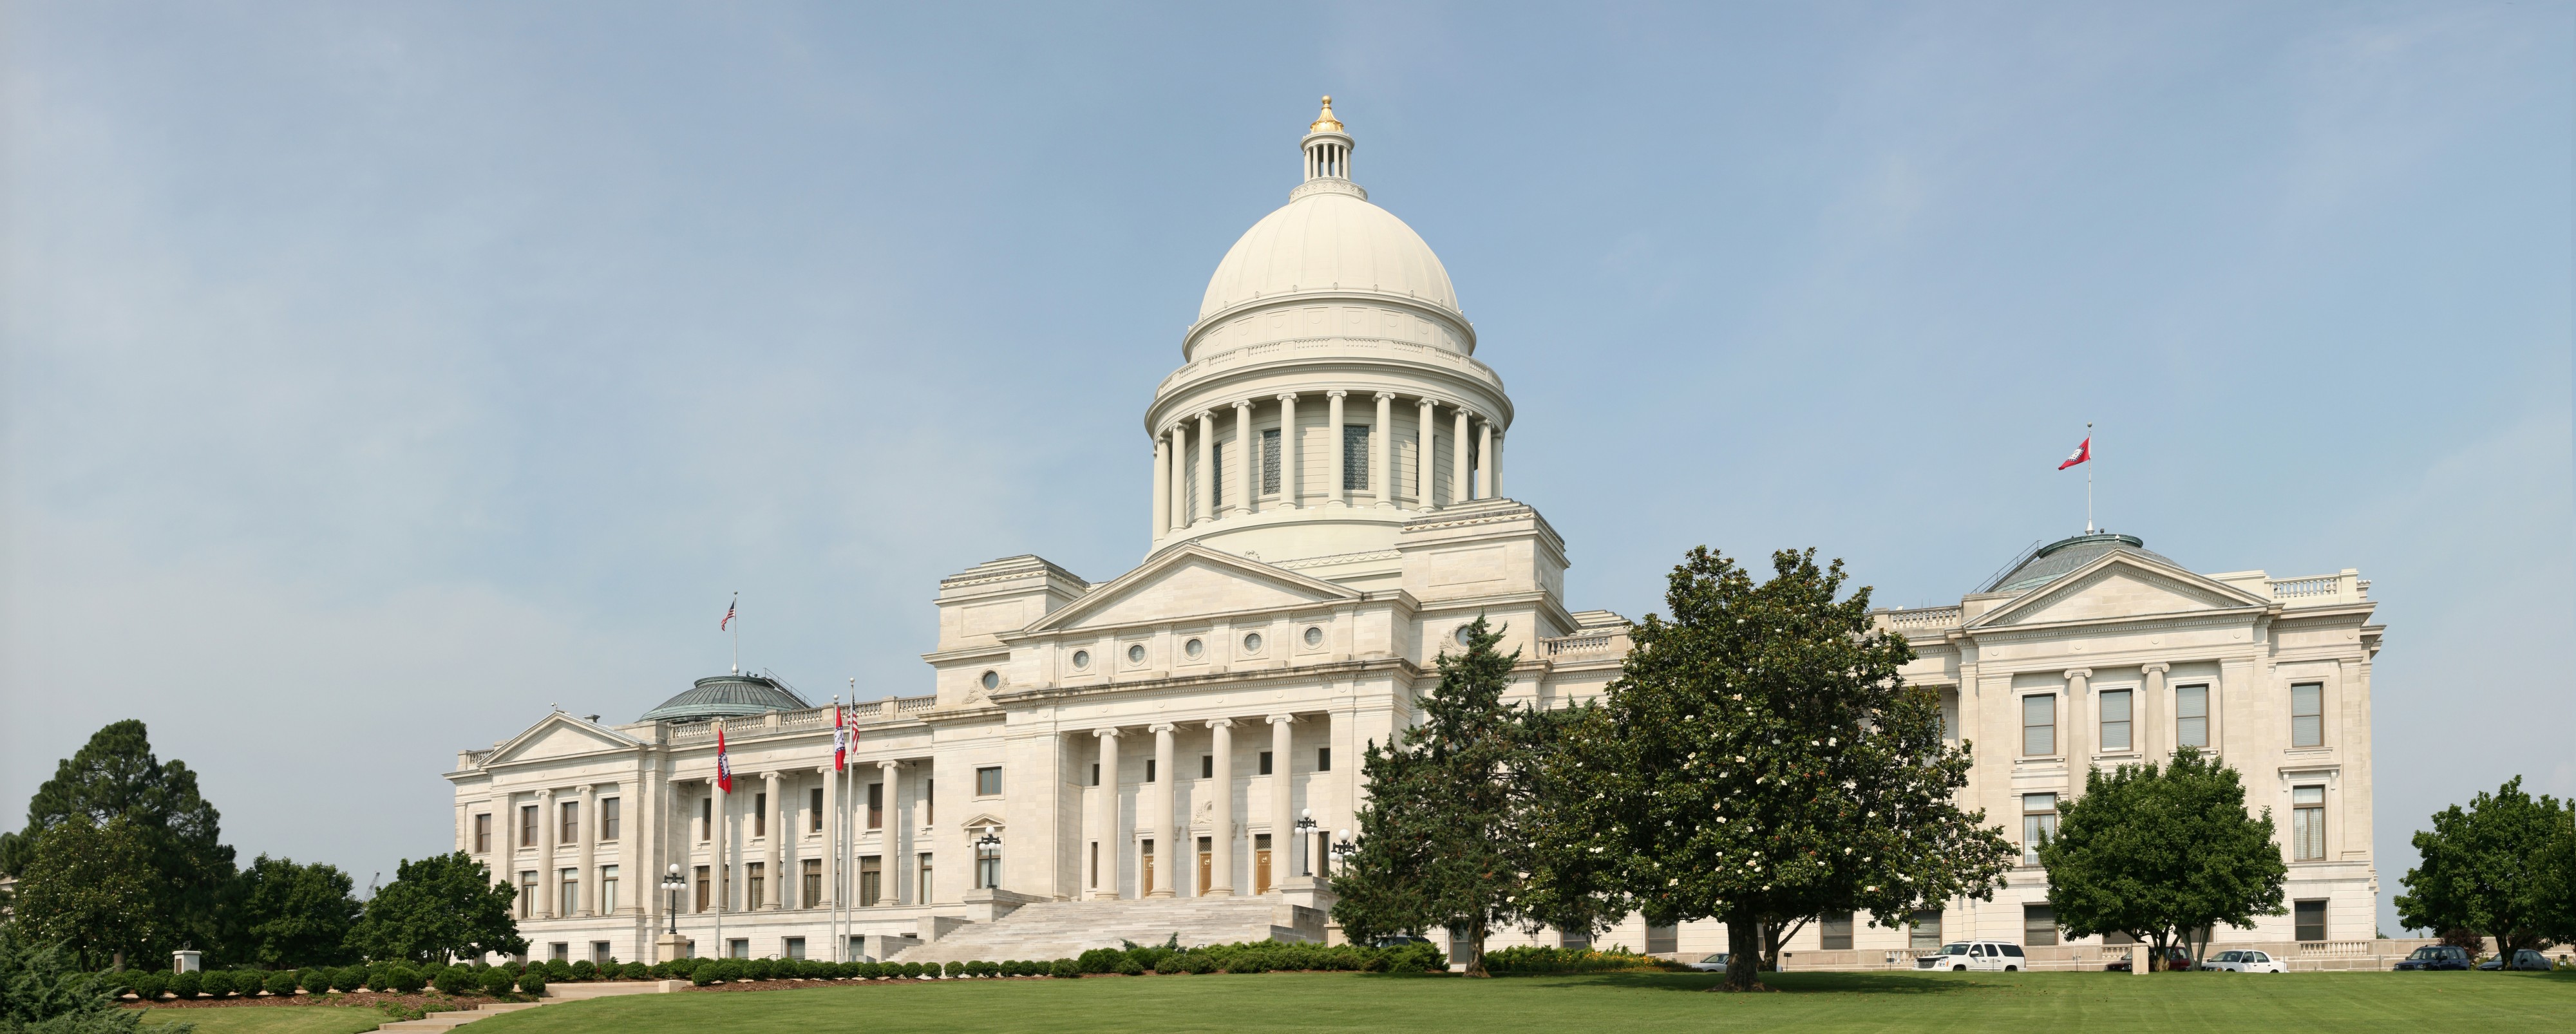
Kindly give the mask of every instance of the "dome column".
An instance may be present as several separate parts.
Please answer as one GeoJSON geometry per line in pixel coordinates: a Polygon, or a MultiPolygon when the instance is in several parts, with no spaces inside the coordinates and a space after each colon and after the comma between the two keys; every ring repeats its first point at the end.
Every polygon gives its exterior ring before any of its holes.
{"type": "Polygon", "coordinates": [[[1392,508],[1395,504],[1395,454],[1393,434],[1392,405],[1396,395],[1391,392],[1377,392],[1374,397],[1376,402],[1376,422],[1370,437],[1373,483],[1377,507],[1392,508]]]}
{"type": "Polygon", "coordinates": [[[1417,508],[1425,512],[1437,509],[1434,497],[1434,472],[1436,468],[1436,452],[1434,442],[1436,423],[1436,400],[1426,396],[1419,399],[1417,429],[1417,508]]]}
{"type": "Polygon", "coordinates": [[[1194,476],[1198,502],[1189,515],[1191,524],[1214,520],[1214,458],[1215,419],[1213,411],[1203,411],[1198,414],[1197,472],[1194,476]]]}
{"type": "Polygon", "coordinates": [[[1280,403],[1281,421],[1281,500],[1284,507],[1295,508],[1301,506],[1300,447],[1296,416],[1297,393],[1284,393],[1277,396],[1280,403]]]}
{"type": "Polygon", "coordinates": [[[1453,441],[1452,484],[1452,505],[1473,499],[1469,451],[1469,437],[1472,412],[1463,405],[1455,409],[1453,441]]]}
{"type": "Polygon", "coordinates": [[[1157,434],[1154,439],[1153,448],[1152,497],[1149,513],[1150,538],[1160,538],[1167,532],[1170,519],[1170,494],[1172,483],[1170,478],[1168,444],[1163,436],[1157,434]]]}
{"type": "Polygon", "coordinates": [[[1328,440],[1330,480],[1326,494],[1326,506],[1346,506],[1347,465],[1347,450],[1345,444],[1345,390],[1332,390],[1327,392],[1328,402],[1328,440]]]}
{"type": "Polygon", "coordinates": [[[1167,531],[1177,531],[1188,526],[1187,499],[1186,431],[1184,423],[1177,422],[1165,431],[1168,442],[1169,468],[1167,476],[1169,492],[1164,518],[1167,531]]]}
{"type": "Polygon", "coordinates": [[[1252,427],[1253,402],[1247,399],[1233,403],[1236,428],[1236,443],[1231,451],[1237,461],[1232,475],[1226,510],[1226,515],[1249,514],[1255,511],[1253,489],[1256,484],[1252,469],[1256,452],[1252,427]]]}
{"type": "Polygon", "coordinates": [[[1502,469],[1503,431],[1495,429],[1491,435],[1491,440],[1486,459],[1488,470],[1487,480],[1489,494],[1497,498],[1503,498],[1502,469]]]}
{"type": "Polygon", "coordinates": [[[1482,419],[1478,421],[1480,437],[1478,455],[1479,474],[1476,498],[1483,499],[1493,498],[1496,494],[1494,479],[1494,428],[1490,419],[1482,419]]]}

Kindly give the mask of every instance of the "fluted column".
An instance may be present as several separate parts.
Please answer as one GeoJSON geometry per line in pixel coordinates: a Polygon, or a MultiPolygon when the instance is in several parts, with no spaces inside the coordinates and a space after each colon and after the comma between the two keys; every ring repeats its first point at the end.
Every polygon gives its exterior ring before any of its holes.
{"type": "Polygon", "coordinates": [[[841,848],[843,821],[840,808],[841,780],[839,772],[830,764],[816,768],[817,776],[822,779],[824,791],[824,848],[826,855],[821,899],[815,902],[799,902],[803,905],[832,908],[837,902],[843,852],[841,848]]]}
{"type": "Polygon", "coordinates": [[[1196,416],[1199,424],[1197,449],[1198,469],[1194,479],[1199,504],[1192,508],[1192,523],[1216,520],[1215,501],[1214,462],[1215,419],[1213,411],[1202,411],[1196,416]]]}
{"type": "Polygon", "coordinates": [[[1436,400],[1424,396],[1418,401],[1417,489],[1417,508],[1426,512],[1437,508],[1434,496],[1436,461],[1435,439],[1436,417],[1436,400]]]}
{"type": "Polygon", "coordinates": [[[1347,505],[1346,450],[1344,446],[1345,397],[1347,392],[1340,390],[1327,391],[1328,405],[1328,431],[1329,481],[1326,493],[1326,505],[1347,505]]]}
{"type": "Polygon", "coordinates": [[[1376,402],[1376,421],[1370,437],[1371,448],[1372,482],[1377,507],[1384,508],[1394,507],[1395,455],[1393,434],[1392,405],[1395,395],[1391,392],[1379,392],[1374,395],[1376,402]]]}
{"type": "Polygon", "coordinates": [[[597,798],[594,785],[583,785],[578,790],[576,833],[577,852],[578,912],[582,917],[598,915],[598,879],[596,871],[596,836],[598,823],[597,798]]]}
{"type": "Polygon", "coordinates": [[[760,908],[775,910],[782,904],[782,844],[786,834],[782,820],[786,812],[781,791],[782,773],[771,771],[763,774],[766,803],[762,823],[765,828],[763,858],[765,878],[760,908]]]}
{"type": "MultiPolygon", "coordinates": [[[[1187,870],[1182,860],[1189,854],[1185,845],[1189,830],[1187,822],[1174,816],[1175,795],[1172,789],[1177,777],[1174,767],[1174,724],[1163,723],[1150,726],[1154,739],[1155,784],[1149,798],[1151,803],[1150,820],[1160,844],[1158,867],[1155,886],[1146,897],[1174,897],[1173,886],[1180,874],[1187,870]]],[[[1146,824],[1140,819],[1140,828],[1146,824]]]]}
{"type": "Polygon", "coordinates": [[[2144,683],[2132,707],[2132,744],[2147,761],[2154,762],[2172,752],[2171,712],[2166,678],[2170,665],[2163,663],[2150,663],[2142,666],[2144,683]]]}
{"type": "Polygon", "coordinates": [[[1165,517],[1168,529],[1175,531],[1187,527],[1190,522],[1187,506],[1186,423],[1177,422],[1165,432],[1168,440],[1169,468],[1168,475],[1169,495],[1165,517]]]}
{"type": "Polygon", "coordinates": [[[2090,762],[2090,738],[2085,716],[2089,710],[2085,703],[2092,669],[2069,669],[2064,674],[2067,689],[2059,718],[2063,748],[2068,761],[2070,795],[2081,791],[2084,780],[2084,774],[2090,762]]]}
{"type": "Polygon", "coordinates": [[[1093,804],[1092,837],[1096,861],[1095,883],[1089,895],[1096,899],[1115,899],[1119,897],[1119,862],[1122,853],[1117,835],[1118,739],[1121,732],[1115,728],[1094,729],[1098,742],[1099,787],[1093,804]]]}
{"type": "Polygon", "coordinates": [[[1233,403],[1236,427],[1236,443],[1232,450],[1235,460],[1228,495],[1227,512],[1235,514],[1250,514],[1256,509],[1254,495],[1257,484],[1253,468],[1256,458],[1255,440],[1252,429],[1253,403],[1248,399],[1233,403]]]}
{"type": "Polygon", "coordinates": [[[1300,507],[1301,482],[1299,462],[1300,445],[1296,419],[1297,393],[1284,393],[1277,396],[1281,413],[1281,504],[1288,507],[1300,507]]]}
{"type": "Polygon", "coordinates": [[[1451,500],[1453,504],[1474,499],[1469,460],[1469,439],[1471,411],[1462,405],[1455,409],[1451,500]]]}
{"type": "Polygon", "coordinates": [[[884,790],[885,815],[881,835],[881,878],[887,893],[886,902],[893,904],[920,904],[907,890],[915,872],[909,850],[911,822],[905,814],[900,760],[888,759],[879,762],[884,790]]]}
{"type": "Polygon", "coordinates": [[[1152,501],[1149,511],[1149,533],[1151,538],[1159,538],[1168,531],[1170,505],[1169,494],[1171,486],[1169,474],[1168,444],[1161,435],[1156,435],[1153,446],[1152,501]]]}
{"type": "Polygon", "coordinates": [[[1502,484],[1502,462],[1504,443],[1504,432],[1497,428],[1492,433],[1486,461],[1488,488],[1489,493],[1496,498],[1505,498],[1502,484]]]}
{"type": "Polygon", "coordinates": [[[538,874],[536,918],[555,919],[556,904],[559,897],[559,874],[555,856],[559,818],[554,802],[554,790],[537,790],[539,826],[538,874]]]}
{"type": "Polygon", "coordinates": [[[1272,889],[1278,889],[1292,869],[1291,861],[1298,846],[1292,795],[1293,751],[1292,723],[1296,720],[1293,715],[1281,714],[1267,717],[1272,731],[1272,773],[1270,777],[1268,818],[1272,839],[1272,889]]]}
{"type": "MultiPolygon", "coordinates": [[[[1232,720],[1216,719],[1207,723],[1212,732],[1212,791],[1214,795],[1211,820],[1212,848],[1210,885],[1205,893],[1209,896],[1230,896],[1234,894],[1233,875],[1234,814],[1231,790],[1232,720]]],[[[1339,393],[1335,394],[1337,409],[1339,393]]]]}
{"type": "Polygon", "coordinates": [[[1475,497],[1481,499],[1493,498],[1496,494],[1492,475],[1494,454],[1493,450],[1494,428],[1491,419],[1479,420],[1480,439],[1478,452],[1479,480],[1475,497]]]}

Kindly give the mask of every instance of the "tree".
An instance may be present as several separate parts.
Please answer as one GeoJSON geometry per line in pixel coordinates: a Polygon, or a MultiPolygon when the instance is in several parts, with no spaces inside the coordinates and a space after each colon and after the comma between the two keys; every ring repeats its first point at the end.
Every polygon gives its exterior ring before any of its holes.
{"type": "Polygon", "coordinates": [[[1331,884],[1339,899],[1332,913],[1351,939],[1365,941],[1381,934],[1449,929],[1470,943],[1466,974],[1484,977],[1483,943],[1491,928],[1525,918],[1519,899],[1531,867],[1529,834],[1521,827],[1528,797],[1506,777],[1520,765],[1529,732],[1523,722],[1528,710],[1501,700],[1520,654],[1503,655],[1494,650],[1501,637],[1481,616],[1468,629],[1467,651],[1437,657],[1440,681],[1420,703],[1421,723],[1401,732],[1396,743],[1368,745],[1362,765],[1371,798],[1359,813],[1360,839],[1331,884]]]}
{"type": "Polygon", "coordinates": [[[98,826],[122,817],[149,851],[148,871],[155,911],[162,919],[149,950],[158,953],[188,940],[209,945],[217,941],[216,897],[235,872],[233,849],[220,843],[219,814],[199,793],[195,775],[182,761],[160,762],[151,750],[144,722],[128,719],[104,726],[73,756],[60,762],[55,776],[41,786],[30,802],[26,829],[0,844],[0,872],[24,874],[47,830],[81,817],[98,826]]]}
{"type": "MultiPolygon", "coordinates": [[[[0,1031],[16,1034],[130,1034],[137,1030],[144,1011],[121,1008],[111,995],[109,978],[84,970],[51,944],[31,941],[23,924],[0,922],[0,1031]]],[[[180,1023],[174,1030],[155,1024],[155,1034],[189,1034],[194,1025],[180,1023]]]]}
{"type": "Polygon", "coordinates": [[[154,943],[163,931],[153,891],[149,849],[128,820],[120,816],[100,826],[82,814],[44,830],[24,868],[16,904],[17,915],[36,938],[64,946],[82,966],[93,968],[139,956],[143,946],[154,943]]]}
{"type": "Polygon", "coordinates": [[[347,965],[360,957],[345,944],[363,909],[352,893],[353,883],[349,875],[328,864],[297,865],[290,859],[261,856],[240,872],[226,897],[224,912],[227,958],[271,968],[347,965]]]}
{"type": "Polygon", "coordinates": [[[2576,942],[2576,802],[2569,802],[2547,846],[2536,861],[2535,891],[2541,913],[2536,924],[2542,935],[2557,943],[2576,942]]]}
{"type": "Polygon", "coordinates": [[[2448,931],[2459,927],[2493,938],[2505,959],[2518,949],[2541,949],[2553,942],[2553,911],[2546,898],[2540,863],[2569,821],[2569,811],[2547,794],[2535,799],[2523,791],[2519,774],[2493,794],[2479,793],[2465,812],[2457,804],[2433,816],[2433,829],[2413,835],[2421,863],[2401,879],[2408,891],[2395,897],[2400,921],[2409,927],[2448,931]]]}
{"type": "Polygon", "coordinates": [[[511,910],[517,892],[507,884],[495,884],[487,867],[461,851],[398,864],[397,878],[378,891],[346,938],[348,948],[372,961],[404,960],[424,964],[456,957],[478,957],[487,953],[524,954],[528,942],[518,934],[511,910]]]}
{"type": "Polygon", "coordinates": [[[2221,922],[2249,928],[2255,915],[2282,915],[2286,871],[2268,808],[2259,819],[2248,815],[2240,774],[2186,746],[2176,751],[2169,766],[2122,766],[2107,775],[2097,767],[2088,773],[2083,795],[2059,805],[2059,830],[2040,845],[2039,857],[2048,874],[2050,903],[2059,926],[2077,937],[2121,932],[2152,945],[2157,961],[2177,939],[2221,922]]]}
{"type": "Polygon", "coordinates": [[[1865,587],[1844,598],[1841,562],[1819,569],[1812,550],[1776,552],[1773,577],[1757,586],[1740,566],[1701,546],[1671,572],[1666,597],[1671,619],[1651,614],[1631,633],[1635,644],[1601,702],[1598,729],[1550,757],[1573,766],[1595,791],[1588,800],[1550,793],[1544,803],[1563,814],[1548,825],[1577,851],[1605,856],[1609,892],[1636,902],[1654,922],[1722,917],[1731,939],[1727,990],[1754,990],[1762,957],[1803,920],[1831,911],[1864,910],[1889,926],[1913,910],[1961,896],[1990,897],[2014,857],[2002,833],[1954,802],[1970,771],[1969,745],[1946,746],[1936,697],[1901,680],[1898,670],[1915,655],[1902,637],[1873,630],[1865,587]]]}

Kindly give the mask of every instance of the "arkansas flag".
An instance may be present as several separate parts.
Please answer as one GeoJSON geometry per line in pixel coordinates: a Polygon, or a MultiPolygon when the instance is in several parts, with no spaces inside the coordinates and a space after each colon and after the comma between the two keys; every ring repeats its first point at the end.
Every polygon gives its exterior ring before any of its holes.
{"type": "Polygon", "coordinates": [[[2063,470],[2076,465],[2088,462],[2090,458],[2089,451],[2090,440],[2088,435],[2081,443],[2078,449],[2058,466],[2057,470],[2063,470]]]}
{"type": "Polygon", "coordinates": [[[844,719],[845,712],[842,706],[835,703],[834,756],[834,768],[836,772],[845,768],[851,730],[846,727],[844,719]]]}
{"type": "Polygon", "coordinates": [[[719,724],[717,728],[718,749],[717,760],[717,784],[722,791],[729,794],[733,781],[726,749],[723,726],[719,724]]]}

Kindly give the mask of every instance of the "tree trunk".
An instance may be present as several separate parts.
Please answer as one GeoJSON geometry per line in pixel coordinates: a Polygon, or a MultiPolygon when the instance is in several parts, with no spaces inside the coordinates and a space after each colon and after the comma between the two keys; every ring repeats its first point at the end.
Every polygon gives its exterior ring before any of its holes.
{"type": "Polygon", "coordinates": [[[1470,925],[1468,933],[1470,938],[1469,955],[1463,975],[1469,977],[1490,977],[1484,962],[1484,946],[1488,928],[1481,918],[1470,925]]]}
{"type": "Polygon", "coordinates": [[[2148,973],[2169,968],[2166,962],[2168,947],[2171,941],[2171,932],[2164,930],[2157,930],[2149,937],[2143,938],[2150,947],[2150,955],[2147,961],[2148,973]]]}
{"type": "Polygon", "coordinates": [[[1757,978],[1763,939],[1760,917],[1749,909],[1740,909],[1729,914],[1726,920],[1729,937],[1729,950],[1727,978],[1720,988],[1727,991],[1751,991],[1764,989],[1757,978]]]}

